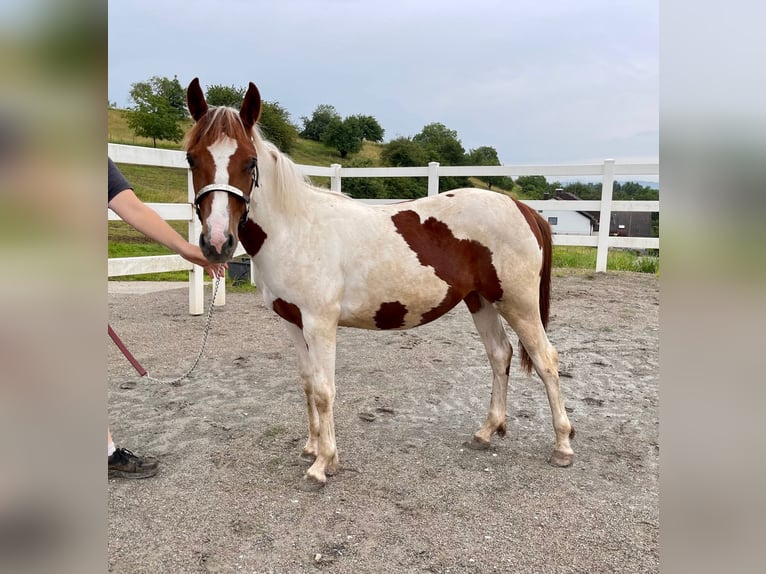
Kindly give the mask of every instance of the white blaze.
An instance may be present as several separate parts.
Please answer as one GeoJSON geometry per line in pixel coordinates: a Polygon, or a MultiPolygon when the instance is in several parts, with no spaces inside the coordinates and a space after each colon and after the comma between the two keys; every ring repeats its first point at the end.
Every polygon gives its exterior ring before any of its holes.
{"type": "MultiPolygon", "coordinates": [[[[207,225],[210,242],[220,253],[228,234],[229,221],[228,192],[216,191],[213,195],[210,213],[207,220],[207,225]]],[[[213,183],[220,184],[229,184],[228,166],[230,158],[237,149],[237,141],[225,136],[214,144],[208,147],[214,162],[215,170],[213,183]]]]}

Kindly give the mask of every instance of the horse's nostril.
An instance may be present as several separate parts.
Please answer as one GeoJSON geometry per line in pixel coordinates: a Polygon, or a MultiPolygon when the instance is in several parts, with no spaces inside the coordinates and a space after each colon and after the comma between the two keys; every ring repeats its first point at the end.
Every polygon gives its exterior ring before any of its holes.
{"type": "Polygon", "coordinates": [[[232,248],[234,245],[234,236],[233,234],[229,234],[227,241],[227,246],[228,248],[232,248]]]}

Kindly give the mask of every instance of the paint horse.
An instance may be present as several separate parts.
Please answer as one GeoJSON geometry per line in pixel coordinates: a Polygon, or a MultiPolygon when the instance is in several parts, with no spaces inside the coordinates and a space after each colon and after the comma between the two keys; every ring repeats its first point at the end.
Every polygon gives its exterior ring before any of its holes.
{"type": "Polygon", "coordinates": [[[339,467],[334,424],[336,331],[339,326],[373,329],[410,329],[437,319],[462,301],[467,305],[485,347],[494,374],[488,416],[468,445],[488,449],[493,434],[505,436],[507,388],[512,349],[500,318],[504,318],[519,337],[522,367],[529,373],[533,366],[545,385],[555,432],[555,446],[549,461],[556,466],[570,466],[574,455],[569,441],[575,432],[567,417],[559,385],[557,352],[548,340],[545,329],[549,312],[552,239],[549,226],[533,209],[503,194],[477,189],[460,189],[408,202],[370,206],[333,191],[313,187],[288,157],[262,137],[256,125],[261,109],[260,93],[251,82],[239,111],[226,107],[209,107],[196,77],[187,89],[188,107],[195,123],[184,140],[196,195],[195,205],[202,225],[200,245],[208,261],[221,263],[230,260],[239,241],[253,260],[255,281],[268,306],[284,320],[295,345],[308,414],[308,437],[300,457],[311,464],[304,476],[304,486],[320,488],[339,467]]]}

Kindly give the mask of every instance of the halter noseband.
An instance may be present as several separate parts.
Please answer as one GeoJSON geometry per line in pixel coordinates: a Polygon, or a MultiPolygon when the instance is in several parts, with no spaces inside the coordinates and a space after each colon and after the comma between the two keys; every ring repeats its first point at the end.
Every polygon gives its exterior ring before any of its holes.
{"type": "Polygon", "coordinates": [[[240,222],[240,226],[244,223],[249,213],[250,199],[249,195],[251,195],[254,189],[259,187],[259,172],[256,158],[251,183],[250,194],[246,195],[243,191],[236,187],[226,184],[219,184],[215,183],[207,185],[200,189],[196,195],[194,201],[194,207],[198,217],[201,221],[200,206],[200,202],[203,197],[209,193],[217,191],[222,191],[234,196],[244,202],[246,208],[240,222]]]}

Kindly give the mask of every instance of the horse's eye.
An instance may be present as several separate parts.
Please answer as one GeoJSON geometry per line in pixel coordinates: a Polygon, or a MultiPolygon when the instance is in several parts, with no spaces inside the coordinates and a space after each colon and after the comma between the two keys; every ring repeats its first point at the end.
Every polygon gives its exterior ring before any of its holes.
{"type": "Polygon", "coordinates": [[[193,157],[189,154],[187,154],[186,157],[188,163],[190,168],[193,168],[194,166],[194,161],[193,157]]]}
{"type": "Polygon", "coordinates": [[[257,159],[256,157],[252,157],[249,161],[247,165],[247,171],[253,171],[256,169],[257,165],[257,159]]]}

